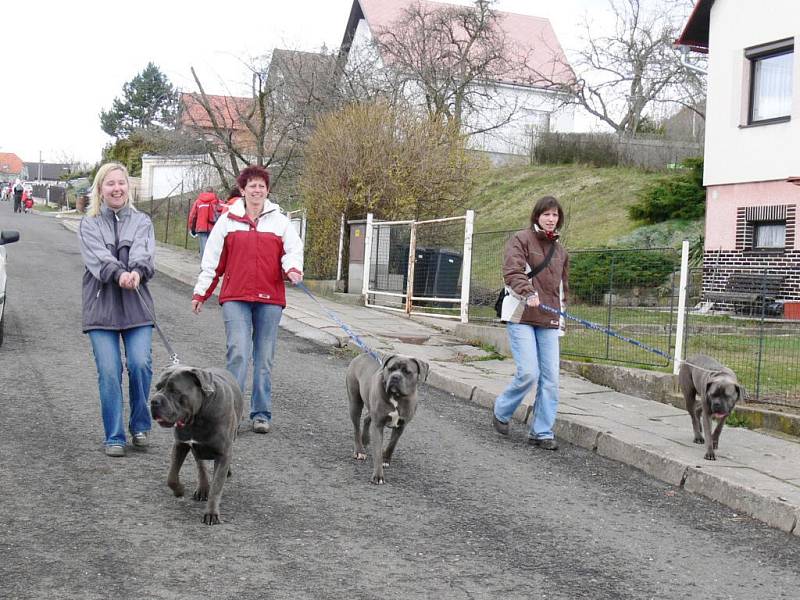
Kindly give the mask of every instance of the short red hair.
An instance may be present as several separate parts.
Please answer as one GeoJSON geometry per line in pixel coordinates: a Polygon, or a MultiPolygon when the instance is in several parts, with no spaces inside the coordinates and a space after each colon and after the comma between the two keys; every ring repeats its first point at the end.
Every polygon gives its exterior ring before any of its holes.
{"type": "Polygon", "coordinates": [[[249,181],[253,179],[263,179],[265,182],[268,189],[270,186],[270,175],[267,169],[261,166],[251,165],[242,170],[237,177],[236,182],[240,189],[244,189],[249,181]]]}

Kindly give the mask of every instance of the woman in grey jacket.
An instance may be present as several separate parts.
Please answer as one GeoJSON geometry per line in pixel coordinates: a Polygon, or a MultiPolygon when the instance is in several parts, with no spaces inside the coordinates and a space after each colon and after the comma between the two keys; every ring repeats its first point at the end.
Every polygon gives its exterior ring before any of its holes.
{"type": "Polygon", "coordinates": [[[154,306],[146,283],[153,277],[155,243],[153,227],[149,217],[135,209],[129,202],[129,182],[126,167],[116,163],[106,163],[99,168],[92,187],[90,207],[79,227],[79,242],[86,269],[83,276],[83,330],[90,338],[97,368],[102,417],[105,433],[105,453],[110,456],[124,456],[126,441],[123,413],[121,337],[124,344],[129,383],[130,413],[128,427],[134,446],[146,446],[151,425],[148,398],[152,375],[151,350],[154,306]]]}

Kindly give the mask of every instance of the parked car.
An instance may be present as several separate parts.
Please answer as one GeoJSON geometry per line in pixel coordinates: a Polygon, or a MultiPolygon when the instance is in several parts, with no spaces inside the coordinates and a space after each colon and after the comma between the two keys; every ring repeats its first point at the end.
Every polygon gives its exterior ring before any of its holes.
{"type": "Polygon", "coordinates": [[[4,320],[6,299],[6,252],[4,245],[15,242],[19,240],[19,232],[14,230],[5,230],[0,233],[0,347],[3,342],[4,320]]]}

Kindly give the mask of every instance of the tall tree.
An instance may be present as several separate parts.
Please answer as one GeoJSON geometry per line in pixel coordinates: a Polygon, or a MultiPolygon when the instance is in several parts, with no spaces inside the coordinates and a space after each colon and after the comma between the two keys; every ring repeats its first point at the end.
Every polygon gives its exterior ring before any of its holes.
{"type": "Polygon", "coordinates": [[[139,73],[131,80],[123,85],[122,98],[115,98],[111,109],[101,111],[100,116],[101,127],[104,132],[117,139],[128,138],[136,129],[165,128],[174,127],[178,101],[178,94],[167,78],[154,63],[149,62],[143,71],[139,73]]]}
{"type": "MultiPolygon", "coordinates": [[[[690,106],[699,113],[700,103],[695,95],[702,94],[703,85],[702,78],[686,69],[673,45],[686,14],[687,0],[608,0],[612,26],[608,28],[599,27],[587,19],[584,24],[584,44],[573,63],[577,76],[567,85],[551,80],[552,88],[572,93],[571,102],[578,105],[622,136],[633,135],[658,118],[658,107],[667,104],[690,106]]],[[[540,73],[540,78],[546,79],[546,75],[540,73]]]]}
{"type": "Polygon", "coordinates": [[[394,79],[396,88],[404,90],[412,102],[419,100],[431,118],[465,126],[467,133],[474,134],[496,129],[511,121],[520,108],[517,103],[498,91],[492,83],[521,67],[513,58],[515,53],[501,25],[498,13],[492,9],[493,1],[481,0],[472,6],[438,5],[418,3],[410,5],[396,22],[375,32],[374,42],[375,50],[394,79]],[[481,114],[480,124],[469,116],[481,114]]]}

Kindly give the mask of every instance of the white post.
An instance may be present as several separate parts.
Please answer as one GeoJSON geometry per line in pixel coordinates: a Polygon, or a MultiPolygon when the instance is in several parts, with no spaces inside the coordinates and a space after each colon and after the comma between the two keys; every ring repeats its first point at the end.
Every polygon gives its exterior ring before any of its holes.
{"type": "Polygon", "coordinates": [[[467,210],[466,213],[464,239],[464,245],[462,263],[462,278],[461,295],[460,318],[462,323],[468,323],[468,315],[470,288],[472,243],[474,219],[474,210],[467,210]]]}
{"type": "Polygon", "coordinates": [[[373,213],[368,213],[365,228],[364,253],[362,291],[365,305],[368,304],[368,290],[369,284],[372,244],[373,213]]]}
{"type": "Polygon", "coordinates": [[[682,244],[678,311],[675,347],[673,369],[673,374],[677,375],[679,371],[683,358],[683,345],[685,325],[686,303],[688,280],[688,267],[689,245],[688,240],[684,240],[682,244]]]}
{"type": "Polygon", "coordinates": [[[336,281],[341,280],[342,268],[343,245],[344,241],[345,216],[342,212],[340,220],[340,231],[338,253],[336,281]]]}
{"type": "Polygon", "coordinates": [[[307,210],[303,209],[301,215],[301,231],[300,236],[305,244],[306,238],[306,232],[307,222],[306,211],[307,210]]]}
{"type": "Polygon", "coordinates": [[[416,233],[417,223],[413,222],[411,226],[409,246],[407,276],[405,313],[410,316],[413,306],[413,299],[415,270],[416,248],[416,233]]]}

